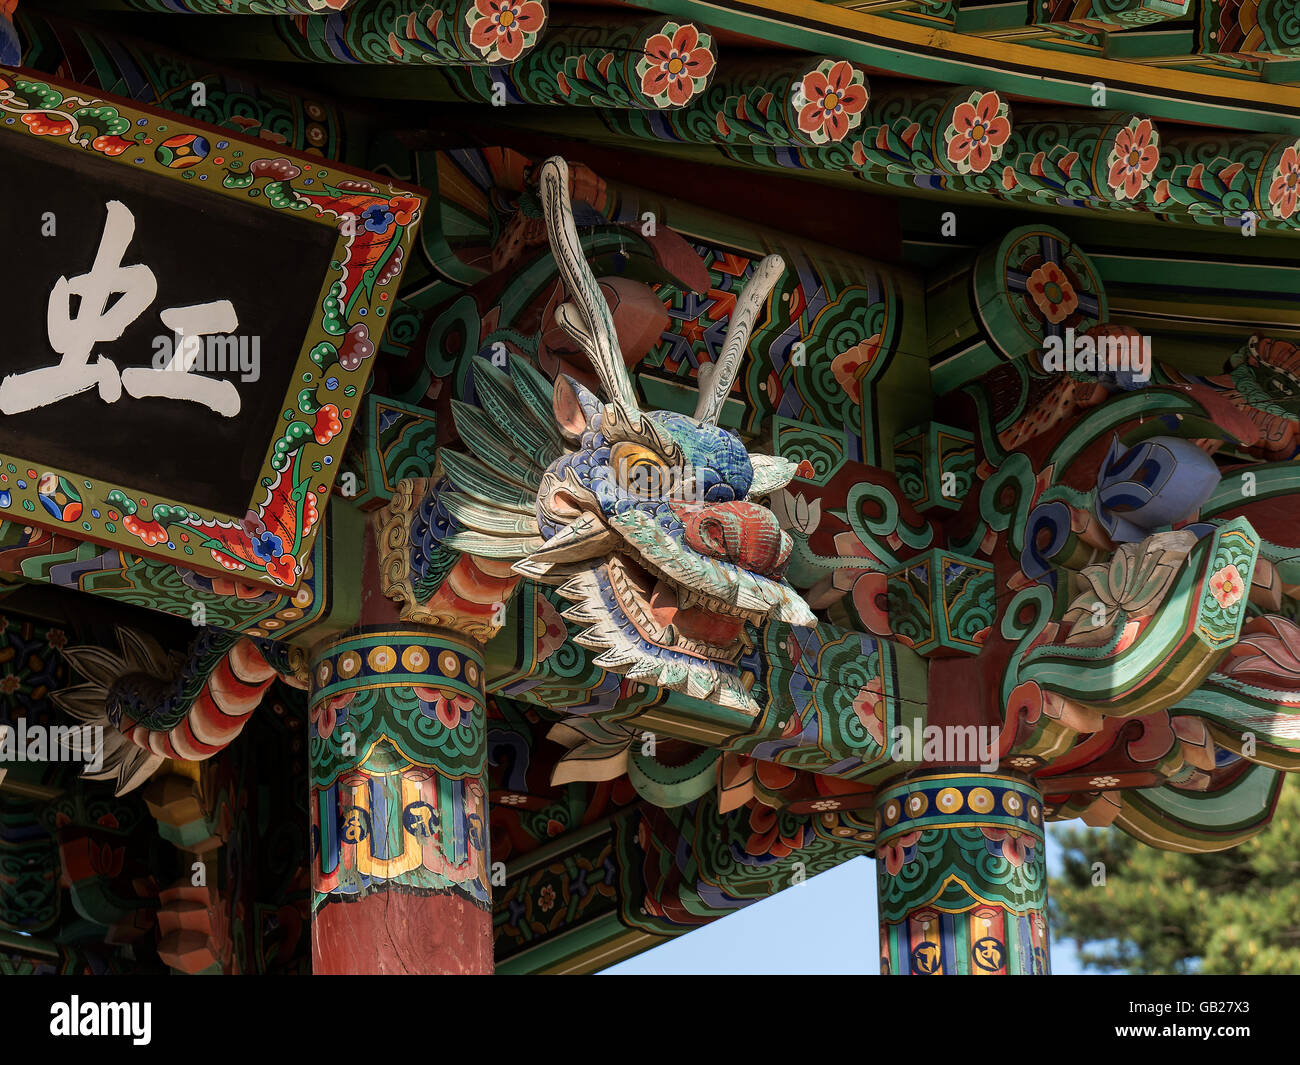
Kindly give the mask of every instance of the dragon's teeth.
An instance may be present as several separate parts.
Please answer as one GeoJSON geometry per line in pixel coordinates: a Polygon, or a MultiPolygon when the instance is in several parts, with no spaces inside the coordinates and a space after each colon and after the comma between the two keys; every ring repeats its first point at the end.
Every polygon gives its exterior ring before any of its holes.
{"type": "Polygon", "coordinates": [[[701,668],[692,668],[689,672],[687,684],[687,694],[692,697],[702,699],[711,694],[716,686],[716,676],[712,670],[701,668]]]}
{"type": "Polygon", "coordinates": [[[584,601],[578,601],[561,612],[564,618],[575,623],[586,624],[598,621],[601,615],[588,603],[584,601]]]}
{"type": "Polygon", "coordinates": [[[619,647],[606,649],[594,659],[594,664],[602,668],[616,671],[621,667],[628,665],[641,658],[635,649],[630,647],[619,647]]]}
{"type": "Polygon", "coordinates": [[[657,659],[647,656],[642,656],[624,673],[629,679],[641,681],[653,678],[657,678],[660,672],[660,664],[657,659]]]}

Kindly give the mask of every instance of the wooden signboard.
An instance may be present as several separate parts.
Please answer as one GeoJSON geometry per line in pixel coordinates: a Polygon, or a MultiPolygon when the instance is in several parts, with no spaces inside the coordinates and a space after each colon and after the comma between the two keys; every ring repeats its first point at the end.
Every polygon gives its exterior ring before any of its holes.
{"type": "Polygon", "coordinates": [[[362,397],[426,199],[422,192],[155,111],[29,72],[0,66],[0,188],[9,266],[0,294],[0,516],[283,590],[297,587],[362,397]]]}

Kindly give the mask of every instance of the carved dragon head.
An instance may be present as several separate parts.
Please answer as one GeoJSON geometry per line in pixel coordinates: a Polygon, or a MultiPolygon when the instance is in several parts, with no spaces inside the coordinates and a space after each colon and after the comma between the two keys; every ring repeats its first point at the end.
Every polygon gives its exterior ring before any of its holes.
{"type": "Polygon", "coordinates": [[[460,530],[446,539],[446,545],[483,558],[512,559],[514,573],[556,586],[571,603],[564,616],[587,627],[574,639],[599,653],[595,664],[618,674],[755,714],[758,708],[741,680],[739,661],[770,619],[808,627],[817,623],[805,601],[781,578],[793,543],[760,499],[789,483],[796,465],[786,459],[751,454],[736,434],[716,424],[759,310],[785,266],[777,255],[764,259],[737,301],[718,361],[701,369],[696,414],[641,410],[621,355],[610,310],[582,251],[570,204],[567,165],[555,157],[541,168],[540,186],[550,242],[570,299],[556,310],[556,319],[590,358],[607,401],[563,374],[553,386],[519,358],[508,362],[508,373],[487,360],[475,360],[474,387],[480,406],[454,403],[457,428],[473,456],[443,453],[443,469],[457,490],[444,499],[460,530]]]}

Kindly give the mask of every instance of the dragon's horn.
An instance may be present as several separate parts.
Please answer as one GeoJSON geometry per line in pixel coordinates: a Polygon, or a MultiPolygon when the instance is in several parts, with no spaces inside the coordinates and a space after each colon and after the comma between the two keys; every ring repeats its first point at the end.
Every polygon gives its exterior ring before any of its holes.
{"type": "Polygon", "coordinates": [[[602,384],[607,400],[626,414],[636,414],[638,407],[631,379],[623,362],[612,317],[608,305],[584,254],[574,220],[569,193],[569,174],[566,162],[558,156],[548,159],[542,166],[540,177],[541,196],[550,244],[571,301],[556,309],[556,320],[587,354],[602,384]]]}
{"type": "Polygon", "coordinates": [[[698,377],[699,398],[695,414],[696,420],[702,423],[716,424],[737,372],[757,315],[786,267],[780,255],[769,255],[761,261],[739,295],[730,319],[721,352],[716,362],[702,365],[698,377]]]}

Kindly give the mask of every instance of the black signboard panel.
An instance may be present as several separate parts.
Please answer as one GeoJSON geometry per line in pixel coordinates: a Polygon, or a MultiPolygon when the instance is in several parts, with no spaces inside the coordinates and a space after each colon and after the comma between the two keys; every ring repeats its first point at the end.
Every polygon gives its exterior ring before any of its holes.
{"type": "MultiPolygon", "coordinates": [[[[148,308],[115,340],[97,340],[92,351],[113,361],[119,370],[166,363],[174,337],[159,312],[227,299],[233,306],[239,325],[216,351],[243,352],[243,364],[224,371],[205,366],[204,374],[231,381],[238,390],[239,411],[229,418],[196,401],[121,393],[114,402],[105,402],[97,388],[21,413],[0,413],[0,453],[40,456],[47,464],[229,514],[242,515],[251,497],[332,256],[337,233],[328,227],[303,225],[296,216],[251,212],[236,200],[157,178],[88,153],[75,155],[54,143],[16,137],[0,142],[0,195],[11,264],[0,287],[0,314],[6,343],[0,344],[0,377],[60,363],[47,328],[47,307],[56,281],[89,273],[103,242],[110,201],[121,202],[134,218],[134,232],[120,265],[146,265],[156,279],[157,293],[148,308]]],[[[72,296],[72,317],[87,310],[72,296]]]]}
{"type": "Polygon", "coordinates": [[[388,322],[400,308],[399,285],[425,207],[424,193],[318,156],[299,153],[32,72],[0,66],[0,213],[9,252],[0,300],[0,521],[15,521],[280,591],[297,588],[309,571],[309,557],[388,322]]]}

